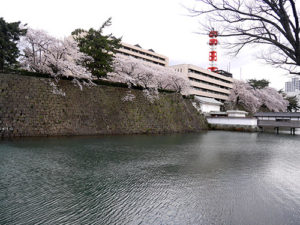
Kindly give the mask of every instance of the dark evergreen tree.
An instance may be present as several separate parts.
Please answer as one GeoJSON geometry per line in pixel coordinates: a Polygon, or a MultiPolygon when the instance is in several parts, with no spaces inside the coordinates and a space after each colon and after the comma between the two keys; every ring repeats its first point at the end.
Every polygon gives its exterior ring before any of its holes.
{"type": "Polygon", "coordinates": [[[15,67],[18,64],[17,59],[19,56],[19,50],[17,46],[17,42],[19,41],[20,37],[21,36],[26,34],[26,29],[21,29],[20,26],[20,22],[16,22],[8,23],[2,18],[0,18],[0,71],[2,71],[6,69],[15,67]]]}
{"type": "Polygon", "coordinates": [[[287,111],[290,112],[296,112],[300,109],[299,102],[297,96],[287,96],[287,94],[281,89],[277,92],[280,93],[284,98],[284,99],[288,101],[287,111]]]}
{"type": "Polygon", "coordinates": [[[268,80],[264,79],[259,80],[255,79],[251,79],[247,81],[249,85],[250,84],[254,89],[262,89],[266,87],[268,87],[270,82],[268,80]]]}
{"type": "Polygon", "coordinates": [[[116,51],[121,45],[121,38],[116,38],[111,34],[107,35],[103,35],[103,29],[106,27],[111,25],[111,17],[97,30],[91,28],[87,31],[82,29],[77,29],[71,33],[77,42],[81,52],[86,54],[92,58],[85,60],[84,65],[93,75],[99,78],[101,77],[105,77],[107,73],[113,71],[112,65],[114,57],[116,51]]]}
{"type": "Polygon", "coordinates": [[[289,102],[288,108],[287,106],[287,111],[290,112],[296,112],[300,109],[298,101],[297,96],[288,96],[284,98],[289,102]]]}

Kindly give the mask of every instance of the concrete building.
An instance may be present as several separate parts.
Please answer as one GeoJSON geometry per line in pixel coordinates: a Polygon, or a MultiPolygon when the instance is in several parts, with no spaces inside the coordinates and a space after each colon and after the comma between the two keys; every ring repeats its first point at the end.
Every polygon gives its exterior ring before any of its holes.
{"type": "MultiPolygon", "coordinates": [[[[171,66],[172,68],[181,73],[189,78],[192,89],[190,94],[194,94],[195,96],[202,97],[202,103],[203,111],[214,111],[219,110],[220,106],[224,104],[222,103],[227,100],[231,89],[233,80],[232,78],[232,74],[224,71],[218,71],[218,73],[212,72],[194,65],[188,64],[181,64],[179,65],[171,66]]],[[[165,56],[157,53],[150,49],[147,50],[142,48],[138,45],[133,45],[125,43],[122,43],[122,47],[118,49],[118,53],[125,55],[130,56],[147,61],[151,63],[157,64],[165,67],[169,67],[169,59],[165,56]]]]}
{"type": "Polygon", "coordinates": [[[300,83],[299,78],[295,77],[290,80],[292,81],[286,82],[285,83],[285,91],[286,93],[293,92],[298,92],[299,94],[300,90],[300,83]]]}
{"type": "Polygon", "coordinates": [[[118,52],[119,53],[125,55],[134,57],[138,59],[140,59],[156,64],[167,67],[169,65],[169,61],[168,57],[165,56],[157,53],[153,50],[151,49],[147,50],[142,48],[138,44],[136,45],[132,45],[125,43],[121,43],[122,45],[122,47],[117,50],[118,52]]]}
{"type": "Polygon", "coordinates": [[[293,79],[292,77],[292,88],[295,92],[299,91],[299,78],[294,77],[293,79]]]}
{"type": "Polygon", "coordinates": [[[292,82],[285,82],[285,92],[293,92],[292,89],[292,82]]]}
{"type": "Polygon", "coordinates": [[[219,73],[212,72],[194,65],[188,64],[181,64],[179,65],[172,66],[175,70],[184,74],[189,78],[192,89],[190,94],[201,97],[214,98],[215,100],[223,102],[227,100],[229,95],[232,88],[233,79],[231,74],[224,71],[219,73]]]}

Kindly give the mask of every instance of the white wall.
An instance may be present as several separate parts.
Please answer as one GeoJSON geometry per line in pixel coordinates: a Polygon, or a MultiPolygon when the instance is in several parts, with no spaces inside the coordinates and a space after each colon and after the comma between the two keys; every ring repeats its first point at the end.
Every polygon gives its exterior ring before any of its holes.
{"type": "Polygon", "coordinates": [[[205,104],[201,103],[201,111],[205,113],[207,113],[213,111],[220,111],[220,106],[218,105],[205,104]]]}
{"type": "Polygon", "coordinates": [[[242,125],[253,126],[257,126],[257,119],[255,118],[241,118],[223,117],[208,117],[207,120],[209,124],[227,125],[242,125]]]}
{"type": "Polygon", "coordinates": [[[227,111],[228,115],[228,117],[240,117],[245,118],[247,113],[236,113],[232,112],[234,113],[230,112],[227,111]]]}

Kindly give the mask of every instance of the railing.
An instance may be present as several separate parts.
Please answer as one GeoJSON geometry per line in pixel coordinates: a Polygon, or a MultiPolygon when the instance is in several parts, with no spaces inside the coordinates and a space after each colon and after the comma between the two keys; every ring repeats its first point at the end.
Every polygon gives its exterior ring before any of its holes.
{"type": "Polygon", "coordinates": [[[278,127],[295,128],[300,128],[300,121],[295,121],[291,120],[285,121],[267,120],[258,120],[257,125],[258,123],[258,127],[278,127]]]}

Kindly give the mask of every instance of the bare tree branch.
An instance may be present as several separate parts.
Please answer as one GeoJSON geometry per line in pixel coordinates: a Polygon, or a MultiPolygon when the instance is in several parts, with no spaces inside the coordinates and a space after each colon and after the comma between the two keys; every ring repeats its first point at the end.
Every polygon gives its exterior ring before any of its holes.
{"type": "Polygon", "coordinates": [[[300,31],[299,22],[299,12],[296,6],[295,0],[220,0],[194,0],[200,3],[200,8],[194,8],[189,10],[192,16],[201,16],[206,15],[210,25],[204,25],[205,32],[215,27],[219,32],[219,36],[226,37],[233,37],[233,40],[227,41],[226,45],[235,56],[246,46],[256,44],[270,46],[273,52],[269,52],[270,55],[263,55],[266,62],[278,66],[288,68],[291,73],[299,73],[295,72],[300,64],[300,40],[299,35],[300,31]],[[294,65],[295,70],[291,70],[290,65],[294,65]]]}

